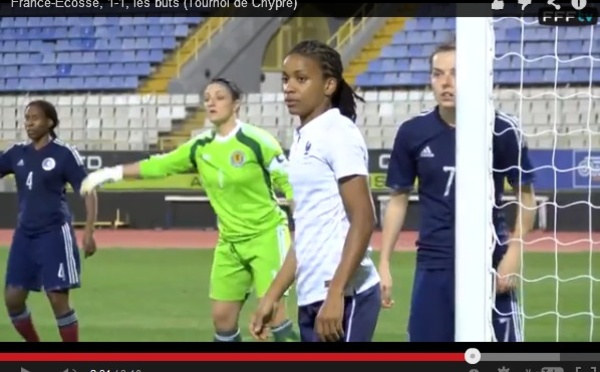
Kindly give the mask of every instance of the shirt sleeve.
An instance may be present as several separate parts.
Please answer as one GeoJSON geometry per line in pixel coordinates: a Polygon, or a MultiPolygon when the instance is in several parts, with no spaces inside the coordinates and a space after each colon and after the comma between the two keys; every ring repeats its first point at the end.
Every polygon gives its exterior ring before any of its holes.
{"type": "Polygon", "coordinates": [[[522,185],[528,185],[534,183],[534,168],[529,156],[529,149],[520,128],[520,124],[516,118],[502,114],[498,114],[497,119],[500,123],[497,129],[499,133],[497,132],[499,148],[495,149],[499,167],[503,170],[509,183],[513,188],[522,185]]]}
{"type": "Polygon", "coordinates": [[[335,133],[331,133],[331,142],[328,143],[329,151],[327,160],[334,173],[335,177],[338,181],[343,178],[351,176],[368,176],[368,151],[364,140],[358,128],[352,124],[352,127],[347,127],[341,126],[339,130],[335,133]]]}
{"type": "Polygon", "coordinates": [[[411,191],[414,186],[416,178],[416,165],[413,157],[411,153],[410,138],[410,134],[407,132],[409,127],[405,124],[402,124],[397,131],[389,161],[386,182],[386,186],[392,190],[397,191],[411,191]]]}
{"type": "Polygon", "coordinates": [[[68,146],[68,153],[65,158],[65,163],[64,172],[66,181],[69,183],[76,193],[80,193],[80,188],[83,181],[87,175],[87,171],[84,164],[83,160],[79,153],[74,147],[68,146]]]}
{"type": "Polygon", "coordinates": [[[171,175],[185,173],[191,171],[197,167],[196,160],[196,152],[200,144],[201,140],[197,139],[192,139],[170,152],[164,154],[154,155],[146,159],[139,162],[140,172],[140,176],[145,179],[158,178],[163,178],[171,175]]]}
{"type": "Polygon", "coordinates": [[[5,151],[1,153],[0,154],[0,178],[1,178],[9,174],[13,173],[12,161],[12,157],[11,157],[13,150],[14,147],[10,147],[5,151]]]}
{"type": "Polygon", "coordinates": [[[289,181],[288,172],[288,160],[284,153],[282,148],[276,139],[269,134],[265,132],[259,142],[261,145],[261,151],[264,157],[264,162],[263,166],[267,169],[276,188],[284,194],[287,199],[293,199],[293,194],[292,187],[289,181]]]}

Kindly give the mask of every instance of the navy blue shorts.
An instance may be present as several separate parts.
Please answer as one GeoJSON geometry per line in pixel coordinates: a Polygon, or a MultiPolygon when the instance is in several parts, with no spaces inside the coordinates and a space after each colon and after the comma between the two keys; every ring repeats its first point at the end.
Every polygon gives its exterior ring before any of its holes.
{"type": "MultiPolygon", "coordinates": [[[[371,342],[374,334],[381,306],[381,298],[380,285],[378,284],[360,293],[350,297],[345,297],[344,322],[343,320],[344,338],[341,342],[371,342]]],[[[299,307],[298,312],[298,324],[300,331],[301,342],[319,342],[319,339],[314,330],[316,318],[323,302],[316,303],[299,307]]]]}
{"type": "Polygon", "coordinates": [[[67,290],[80,287],[80,276],[81,270],[80,259],[75,235],[71,225],[66,224],[48,232],[34,236],[25,235],[19,228],[14,233],[8,259],[5,281],[5,285],[30,291],[39,291],[43,290],[47,292],[67,290]]]}
{"type": "MultiPolygon", "coordinates": [[[[450,269],[429,269],[417,268],[415,274],[408,331],[410,342],[453,342],[455,335],[455,309],[454,271],[450,269]]],[[[511,293],[497,295],[494,309],[492,314],[495,337],[498,342],[522,342],[521,321],[516,294],[511,293]]]]}

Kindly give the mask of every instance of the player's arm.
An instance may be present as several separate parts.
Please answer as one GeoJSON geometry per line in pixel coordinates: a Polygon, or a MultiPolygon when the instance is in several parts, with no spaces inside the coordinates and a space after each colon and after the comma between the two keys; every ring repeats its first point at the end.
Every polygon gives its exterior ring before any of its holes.
{"type": "Polygon", "coordinates": [[[330,283],[329,291],[332,296],[343,296],[346,286],[360,264],[370,244],[370,240],[376,224],[375,210],[369,185],[369,175],[366,162],[368,155],[364,141],[358,131],[347,133],[334,134],[330,146],[328,161],[338,182],[340,195],[342,199],[350,225],[345,241],[341,259],[330,283]]]}
{"type": "Polygon", "coordinates": [[[296,254],[295,250],[292,246],[288,251],[282,265],[270,286],[269,289],[265,295],[265,299],[268,303],[273,304],[277,303],[282,298],[285,293],[292,285],[295,279],[297,265],[296,254]]]}
{"type": "Polygon", "coordinates": [[[0,153],[0,179],[7,175],[11,174],[13,173],[12,164],[12,159],[11,154],[12,156],[13,147],[9,147],[7,150],[0,153]]]}
{"type": "Polygon", "coordinates": [[[401,125],[397,132],[390,157],[386,179],[386,186],[391,190],[390,197],[386,210],[383,223],[382,238],[382,242],[379,265],[380,272],[389,271],[391,255],[393,251],[405,219],[408,207],[410,193],[414,186],[416,178],[416,168],[414,160],[411,154],[408,129],[407,126],[401,125]]]}
{"type": "Polygon", "coordinates": [[[514,286],[514,281],[506,276],[520,272],[521,262],[521,245],[519,240],[531,231],[534,226],[537,207],[535,196],[533,166],[529,156],[529,150],[525,140],[519,130],[517,123],[513,123],[512,128],[499,135],[499,140],[503,151],[499,154],[502,168],[506,170],[506,177],[517,198],[519,204],[511,241],[508,246],[507,250],[498,267],[498,273],[501,278],[505,278],[508,280],[499,280],[499,291],[505,291],[514,286]]]}
{"type": "Polygon", "coordinates": [[[343,321],[343,313],[345,289],[362,261],[369,246],[370,240],[376,223],[374,207],[369,186],[368,171],[366,162],[368,158],[366,146],[357,128],[344,132],[332,133],[332,140],[329,144],[329,153],[326,160],[332,170],[338,183],[339,191],[350,225],[345,240],[340,261],[330,282],[326,298],[317,315],[314,326],[315,332],[322,342],[333,342],[338,341],[344,336],[343,321]]]}
{"type": "MultiPolygon", "coordinates": [[[[83,160],[76,149],[69,147],[70,152],[66,155],[65,162],[65,177],[68,182],[76,193],[80,193],[82,183],[87,176],[87,172],[83,160]]],[[[98,207],[97,196],[95,192],[91,192],[84,195],[86,210],[85,237],[87,237],[83,240],[92,239],[97,219],[97,213],[98,207]]]]}
{"type": "Polygon", "coordinates": [[[82,192],[86,193],[107,182],[116,182],[125,179],[150,179],[163,178],[170,175],[184,173],[195,168],[195,155],[198,141],[193,139],[180,146],[174,150],[165,154],[155,155],[138,162],[101,169],[90,174],[85,180],[82,187],[82,192]]]}
{"type": "Polygon", "coordinates": [[[289,181],[288,173],[287,169],[288,161],[282,150],[281,153],[273,157],[269,164],[268,169],[271,175],[271,177],[275,186],[279,191],[283,193],[286,200],[289,208],[293,210],[293,194],[292,187],[289,181]]]}
{"type": "Polygon", "coordinates": [[[290,288],[294,281],[297,264],[295,250],[293,246],[288,252],[282,265],[264,297],[260,301],[258,308],[251,317],[250,324],[250,332],[255,339],[264,340],[268,337],[267,329],[267,325],[272,322],[276,311],[277,304],[283,296],[286,291],[290,288]]]}
{"type": "Polygon", "coordinates": [[[180,146],[174,150],[165,154],[155,155],[136,163],[123,165],[123,179],[135,179],[137,178],[150,179],[164,178],[173,175],[188,172],[195,168],[195,160],[196,140],[191,140],[180,146]]]}
{"type": "Polygon", "coordinates": [[[288,203],[290,208],[293,208],[293,194],[291,185],[289,181],[288,172],[288,161],[279,143],[269,134],[265,133],[260,142],[264,156],[264,165],[269,172],[276,189],[283,193],[288,203]]]}

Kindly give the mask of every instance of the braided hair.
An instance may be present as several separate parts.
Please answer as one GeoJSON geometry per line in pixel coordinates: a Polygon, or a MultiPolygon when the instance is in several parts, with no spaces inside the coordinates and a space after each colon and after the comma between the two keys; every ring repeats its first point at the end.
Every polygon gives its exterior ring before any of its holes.
{"type": "Polygon", "coordinates": [[[325,44],[316,40],[308,40],[300,42],[287,55],[295,54],[312,58],[319,62],[324,78],[334,78],[337,82],[337,87],[331,98],[332,106],[339,109],[341,114],[347,117],[354,122],[357,116],[356,111],[356,99],[364,103],[364,99],[356,94],[352,88],[343,78],[343,66],[340,54],[336,50],[325,44]]]}
{"type": "Polygon", "coordinates": [[[59,125],[59,121],[57,111],[54,105],[48,101],[42,100],[34,100],[29,103],[26,107],[27,108],[34,106],[40,109],[44,114],[45,118],[52,121],[49,131],[49,135],[53,138],[57,138],[55,131],[56,127],[59,125]]]}

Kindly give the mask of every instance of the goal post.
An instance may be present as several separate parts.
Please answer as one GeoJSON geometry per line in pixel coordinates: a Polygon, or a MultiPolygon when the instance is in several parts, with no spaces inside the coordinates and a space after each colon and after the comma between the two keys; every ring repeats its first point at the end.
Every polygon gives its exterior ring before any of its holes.
{"type": "Polygon", "coordinates": [[[456,17],[456,117],[455,222],[455,241],[456,245],[455,270],[455,342],[493,342],[492,314],[494,294],[494,279],[492,271],[492,254],[494,246],[494,236],[492,218],[492,212],[494,205],[494,195],[492,149],[495,112],[493,97],[493,68],[495,48],[493,17],[456,17]]]}
{"type": "MultiPolygon", "coordinates": [[[[600,282],[596,269],[600,236],[595,218],[600,207],[596,198],[600,185],[600,108],[596,101],[600,96],[597,49],[600,36],[596,26],[562,27],[543,26],[534,17],[456,17],[456,97],[457,101],[455,191],[456,214],[455,219],[455,341],[460,342],[477,342],[496,341],[493,330],[492,315],[495,308],[495,285],[496,273],[492,266],[493,250],[499,238],[495,233],[492,218],[493,208],[523,207],[520,200],[495,206],[494,194],[492,145],[494,134],[495,108],[516,117],[515,127],[519,141],[527,140],[538,192],[536,211],[549,210],[547,231],[539,231],[523,236],[512,236],[510,240],[520,245],[521,267],[518,275],[517,303],[507,315],[498,309],[502,316],[512,316],[517,339],[524,340],[527,327],[527,341],[599,341],[598,327],[600,323],[598,291],[600,282]]],[[[547,220],[540,215],[539,225],[543,230],[547,220]]]]}

